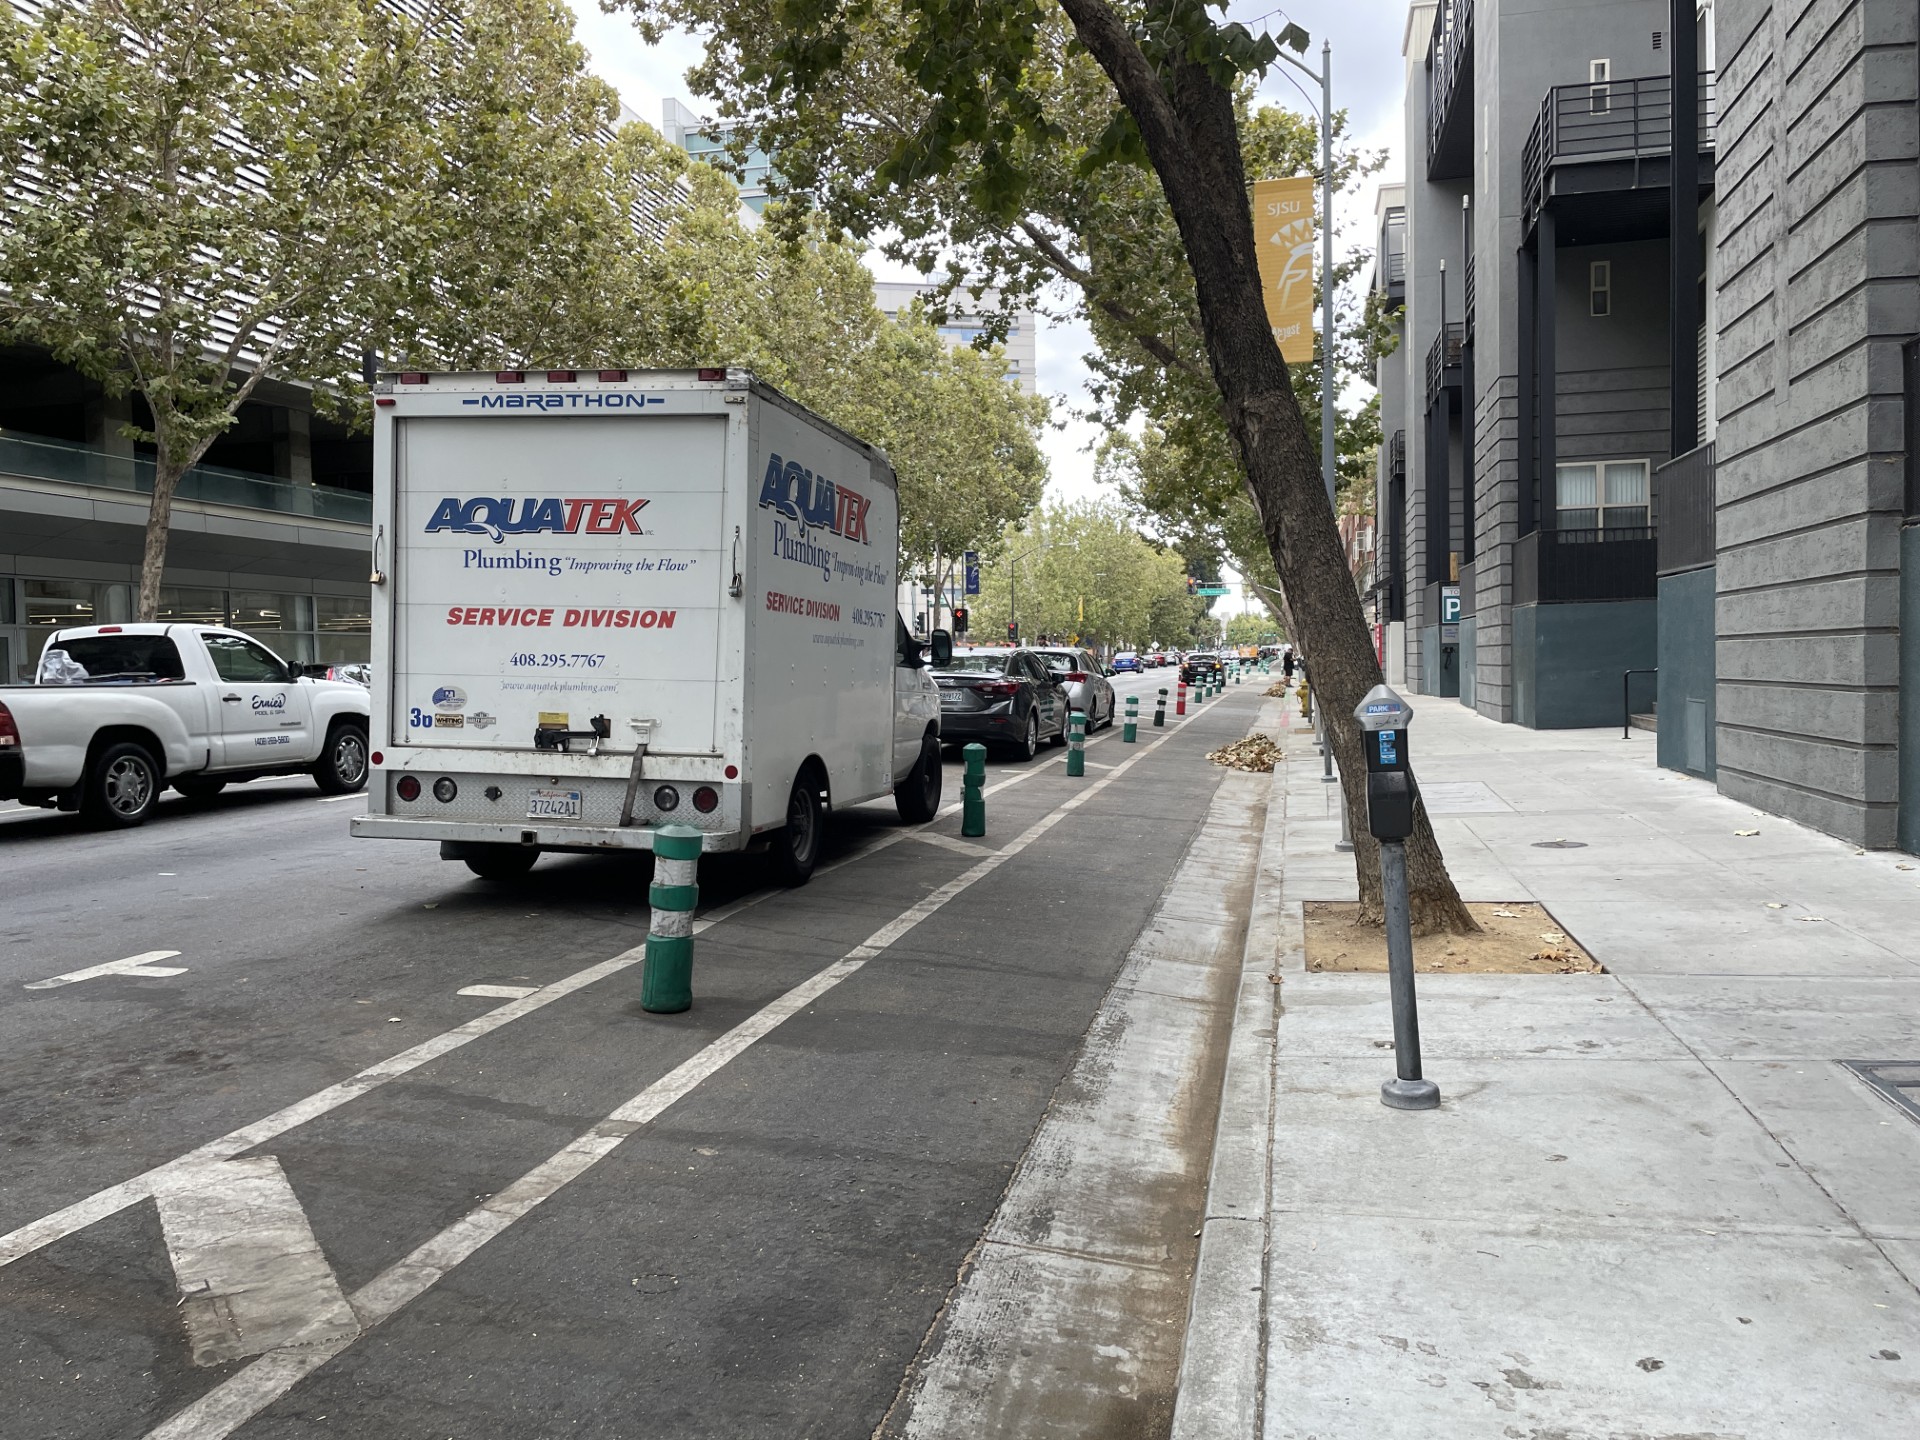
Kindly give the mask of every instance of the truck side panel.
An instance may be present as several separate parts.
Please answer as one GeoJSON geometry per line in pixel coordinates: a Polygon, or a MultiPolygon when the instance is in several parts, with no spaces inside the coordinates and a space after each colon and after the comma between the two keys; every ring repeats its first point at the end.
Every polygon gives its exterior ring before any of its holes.
{"type": "Polygon", "coordinates": [[[791,782],[808,755],[817,755],[827,768],[831,801],[839,807],[888,793],[892,785],[894,624],[898,507],[891,471],[848,440],[756,393],[752,417],[751,469],[747,477],[751,519],[746,570],[749,817],[755,830],[783,824],[791,782]]]}

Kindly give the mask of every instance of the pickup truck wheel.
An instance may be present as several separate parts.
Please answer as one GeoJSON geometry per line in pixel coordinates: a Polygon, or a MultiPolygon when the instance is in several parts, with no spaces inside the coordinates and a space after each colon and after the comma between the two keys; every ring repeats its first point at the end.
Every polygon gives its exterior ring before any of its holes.
{"type": "Polygon", "coordinates": [[[320,758],[314,766],[313,773],[319,789],[326,794],[345,794],[363,789],[367,782],[369,769],[367,732],[355,722],[337,724],[329,733],[320,758]]]}
{"type": "Polygon", "coordinates": [[[532,847],[500,844],[494,845],[475,845],[464,853],[462,859],[475,876],[486,880],[508,881],[520,879],[529,872],[537,860],[540,852],[532,847]]]}
{"type": "Polygon", "coordinates": [[[933,820],[939,808],[943,781],[941,746],[936,738],[927,735],[923,740],[920,755],[912,771],[893,791],[900,819],[909,824],[923,824],[933,820]]]}
{"type": "Polygon", "coordinates": [[[210,800],[224,790],[228,782],[223,779],[195,778],[187,778],[173,781],[173,788],[186,799],[197,802],[210,800]]]}
{"type": "Polygon", "coordinates": [[[805,774],[796,778],[789,800],[786,826],[772,837],[770,854],[775,875],[780,883],[789,887],[804,885],[809,880],[819,857],[823,819],[818,793],[805,774]]]}
{"type": "Polygon", "coordinates": [[[158,764],[147,748],[129,741],[107,746],[95,758],[83,781],[81,811],[92,822],[116,828],[129,828],[144,823],[154,810],[162,784],[158,764]]]}

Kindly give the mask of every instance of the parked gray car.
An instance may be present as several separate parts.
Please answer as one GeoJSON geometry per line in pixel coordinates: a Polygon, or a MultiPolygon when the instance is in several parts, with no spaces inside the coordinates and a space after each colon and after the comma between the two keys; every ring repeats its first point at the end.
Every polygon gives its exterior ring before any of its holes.
{"type": "Polygon", "coordinates": [[[1107,677],[1106,667],[1087,651],[1072,647],[1035,647],[1034,651],[1067,690],[1070,709],[1085,713],[1088,734],[1112,724],[1115,717],[1115,693],[1107,677]]]}

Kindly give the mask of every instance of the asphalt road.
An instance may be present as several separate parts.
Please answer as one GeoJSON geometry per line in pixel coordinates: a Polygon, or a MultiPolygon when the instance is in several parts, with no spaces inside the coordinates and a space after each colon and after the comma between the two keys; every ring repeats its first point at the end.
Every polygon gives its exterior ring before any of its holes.
{"type": "MultiPolygon", "coordinates": [[[[693,1011],[657,1017],[638,1008],[647,868],[620,857],[546,857],[523,884],[482,883],[417,843],[351,840],[353,800],[327,802],[305,781],[259,782],[197,806],[170,797],[144,829],[104,834],[48,812],[0,810],[0,1144],[0,1435],[11,1437],[606,1436],[869,1436],[880,1423],[1129,949],[1199,826],[1220,777],[1203,752],[1246,731],[1258,689],[1251,683],[1132,748],[1106,731],[1075,780],[1052,749],[1030,764],[990,761],[989,835],[974,848],[919,839],[881,805],[839,814],[828,866],[800,891],[768,891],[750,858],[704,860],[693,1011]],[[264,1256],[273,1282],[228,1302],[202,1276],[264,1256]],[[49,988],[26,988],[90,966],[172,950],[146,963],[178,974],[106,974],[49,988]],[[247,1343],[280,1322],[306,1324],[295,1346],[255,1360],[247,1343]],[[475,984],[530,991],[529,997],[460,995],[475,984]]],[[[1170,670],[1119,682],[1148,697],[1170,670]]],[[[957,812],[926,828],[957,842],[957,812]]]]}

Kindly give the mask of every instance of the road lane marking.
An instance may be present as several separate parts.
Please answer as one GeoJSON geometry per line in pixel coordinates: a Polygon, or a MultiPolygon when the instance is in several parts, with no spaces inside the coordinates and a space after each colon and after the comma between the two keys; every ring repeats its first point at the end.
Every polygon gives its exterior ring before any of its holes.
{"type": "MultiPolygon", "coordinates": [[[[454,1222],[354,1293],[351,1303],[367,1331],[397,1313],[486,1244],[612,1152],[623,1142],[792,1016],[818,1000],[960,894],[1026,849],[1175,732],[1169,732],[1142,745],[1139,751],[1025,829],[1002,850],[995,851],[888,922],[839,960],[797,985],[647,1087],[539,1165],[454,1222]]],[[[150,1431],[145,1440],[222,1440],[349,1347],[356,1337],[348,1336],[262,1356],[150,1431]]]]}
{"type": "Polygon", "coordinates": [[[917,841],[976,858],[995,853],[991,848],[974,842],[946,835],[927,829],[919,829],[912,834],[917,841]]]}
{"type": "Polygon", "coordinates": [[[537,992],[539,987],[483,984],[477,984],[460,989],[455,993],[460,996],[514,1000],[522,999],[537,992]]]}
{"type": "MultiPolygon", "coordinates": [[[[598,981],[642,962],[645,952],[644,943],[552,983],[521,1000],[509,1002],[384,1060],[251,1124],[0,1236],[0,1269],[146,1199],[179,1169],[204,1161],[225,1161],[274,1139],[436,1059],[598,981]]],[[[693,925],[697,935],[741,911],[786,891],[770,888],[732,901],[700,916],[693,925]]],[[[818,869],[816,875],[828,874],[908,837],[909,830],[897,830],[818,869]]]]}
{"type": "Polygon", "coordinates": [[[153,1190],[168,1251],[183,1296],[180,1306],[196,1366],[210,1366],[312,1342],[353,1337],[361,1328],[278,1161],[270,1155],[184,1167],[153,1190]]]}
{"type": "Polygon", "coordinates": [[[368,797],[362,792],[354,792],[348,794],[315,798],[315,803],[337,803],[348,800],[359,799],[364,800],[368,797]]]}
{"type": "Polygon", "coordinates": [[[157,950],[63,974],[40,981],[25,984],[23,988],[29,990],[46,990],[108,975],[128,975],[165,978],[187,973],[187,967],[166,967],[153,963],[178,956],[181,952],[174,950],[157,950]]]}

